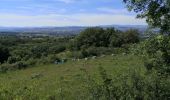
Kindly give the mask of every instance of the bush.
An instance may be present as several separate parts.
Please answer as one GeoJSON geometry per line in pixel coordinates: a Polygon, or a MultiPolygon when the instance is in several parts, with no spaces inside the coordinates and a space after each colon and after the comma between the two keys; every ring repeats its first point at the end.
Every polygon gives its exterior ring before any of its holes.
{"type": "Polygon", "coordinates": [[[48,61],[46,62],[50,63],[54,63],[56,61],[60,61],[61,59],[55,55],[50,55],[47,57],[48,61]]]}
{"type": "Polygon", "coordinates": [[[66,49],[65,45],[56,45],[58,46],[53,46],[49,48],[49,52],[53,54],[55,54],[65,51],[66,49]]]}
{"type": "Polygon", "coordinates": [[[84,58],[84,56],[81,51],[74,51],[70,52],[68,56],[71,58],[80,59],[84,58]]]}
{"type": "Polygon", "coordinates": [[[13,64],[14,70],[17,69],[25,69],[28,65],[27,66],[26,62],[21,61],[19,62],[15,62],[17,63],[13,64]]]}
{"type": "Polygon", "coordinates": [[[5,63],[1,65],[0,66],[0,72],[3,72],[15,70],[19,70],[24,69],[28,67],[33,66],[37,64],[50,64],[55,62],[56,61],[61,61],[61,59],[54,55],[49,55],[48,57],[44,57],[46,56],[39,58],[41,59],[30,58],[29,60],[25,61],[18,61],[16,62],[14,61],[15,63],[12,62],[13,60],[9,60],[9,62],[10,62],[12,63],[5,63]]]}
{"type": "Polygon", "coordinates": [[[88,57],[95,56],[99,56],[104,54],[108,55],[106,54],[110,54],[114,52],[114,49],[113,48],[103,47],[89,47],[89,48],[81,50],[81,53],[83,57],[88,57]]]}
{"type": "Polygon", "coordinates": [[[131,53],[136,55],[141,56],[144,58],[146,68],[149,70],[150,70],[154,69],[158,71],[158,73],[163,75],[163,74],[167,76],[167,74],[170,74],[170,66],[169,68],[170,64],[170,36],[162,35],[157,35],[153,36],[142,42],[138,44],[131,45],[130,50],[131,53]]]}
{"type": "Polygon", "coordinates": [[[130,53],[138,56],[144,56],[145,54],[144,50],[145,52],[145,41],[143,41],[137,44],[130,45],[129,50],[130,53]]]}
{"type": "Polygon", "coordinates": [[[20,61],[21,62],[17,62],[12,64],[5,63],[1,65],[0,66],[0,72],[3,72],[16,70],[20,69],[18,70],[23,69],[25,69],[28,65],[27,66],[26,62],[20,61]]]}
{"type": "Polygon", "coordinates": [[[21,57],[18,56],[16,57],[11,56],[9,57],[7,62],[10,64],[17,63],[15,62],[21,61],[21,57]]]}
{"type": "Polygon", "coordinates": [[[106,100],[148,100],[168,100],[168,99],[170,96],[170,89],[168,84],[170,84],[170,81],[165,79],[161,78],[153,71],[149,74],[145,73],[138,69],[128,69],[130,70],[123,74],[121,74],[121,73],[115,76],[108,75],[107,71],[104,68],[100,67],[99,70],[100,77],[101,81],[100,82],[95,80],[95,78],[94,78],[89,75],[85,69],[83,70],[85,73],[87,80],[87,87],[92,98],[92,99],[97,100],[101,100],[99,99],[106,100]]]}
{"type": "Polygon", "coordinates": [[[169,68],[170,64],[170,37],[168,36],[163,35],[160,35],[156,36],[147,40],[145,43],[145,47],[144,50],[145,54],[148,58],[149,60],[145,62],[147,63],[154,69],[155,69],[161,74],[170,74],[170,66],[169,68]]]}
{"type": "Polygon", "coordinates": [[[115,54],[121,54],[127,52],[126,49],[122,48],[113,48],[113,51],[111,51],[115,54]]]}
{"type": "Polygon", "coordinates": [[[0,65],[0,72],[3,73],[7,72],[8,68],[10,65],[8,64],[4,64],[0,65]]]}
{"type": "Polygon", "coordinates": [[[26,61],[26,63],[28,66],[32,66],[36,64],[37,63],[37,59],[30,58],[30,59],[26,61]]]}
{"type": "Polygon", "coordinates": [[[83,51],[87,53],[83,53],[85,56],[85,57],[92,56],[96,56],[100,55],[100,51],[99,53],[98,48],[94,47],[91,47],[83,51]],[[87,55],[85,55],[85,54],[86,54],[87,55]]]}

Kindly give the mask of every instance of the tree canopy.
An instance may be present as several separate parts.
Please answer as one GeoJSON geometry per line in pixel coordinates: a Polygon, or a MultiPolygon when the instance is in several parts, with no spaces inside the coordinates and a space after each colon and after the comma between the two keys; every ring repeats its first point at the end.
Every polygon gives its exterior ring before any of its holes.
{"type": "Polygon", "coordinates": [[[7,61],[7,60],[10,55],[8,49],[2,46],[0,46],[0,63],[2,63],[6,61],[7,61]]]}
{"type": "Polygon", "coordinates": [[[81,32],[75,39],[70,42],[69,49],[74,50],[88,49],[90,47],[121,47],[122,45],[131,44],[139,42],[139,32],[136,30],[130,29],[132,30],[127,30],[123,32],[124,31],[117,30],[114,28],[108,28],[94,27],[90,27],[92,28],[88,28],[81,32]]]}
{"type": "Polygon", "coordinates": [[[147,23],[152,26],[155,27],[159,27],[161,29],[162,33],[165,33],[170,34],[170,1],[168,0],[123,0],[126,4],[129,10],[132,11],[132,10],[138,14],[137,17],[138,18],[146,18],[147,23]]]}

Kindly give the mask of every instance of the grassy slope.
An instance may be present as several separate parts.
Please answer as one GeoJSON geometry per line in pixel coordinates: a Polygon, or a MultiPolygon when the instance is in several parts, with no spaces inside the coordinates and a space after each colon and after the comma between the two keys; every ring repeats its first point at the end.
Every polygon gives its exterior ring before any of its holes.
{"type": "Polygon", "coordinates": [[[53,98],[70,100],[73,99],[73,100],[82,98],[87,99],[88,95],[88,92],[86,88],[85,77],[84,73],[81,69],[86,69],[89,74],[95,77],[96,81],[97,80],[99,79],[98,68],[100,66],[105,68],[109,74],[113,75],[124,74],[131,69],[137,68],[142,68],[142,72],[143,70],[143,63],[141,59],[137,57],[129,55],[127,56],[119,55],[114,57],[108,56],[87,61],[82,60],[78,62],[69,61],[65,64],[61,65],[44,65],[37,67],[29,68],[29,69],[11,72],[9,72],[5,74],[0,74],[0,99],[9,99],[14,98],[27,100],[29,99],[33,100],[34,99],[49,99],[49,98],[53,99],[53,98]],[[32,79],[33,74],[41,74],[40,78],[38,78],[32,79]]]}

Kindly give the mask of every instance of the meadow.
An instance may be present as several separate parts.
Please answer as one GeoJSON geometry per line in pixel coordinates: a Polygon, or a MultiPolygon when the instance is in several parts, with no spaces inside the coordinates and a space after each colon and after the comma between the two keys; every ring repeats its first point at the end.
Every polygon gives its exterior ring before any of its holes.
{"type": "Polygon", "coordinates": [[[124,32],[111,28],[105,29],[98,27],[94,27],[86,29],[76,36],[64,37],[34,37],[30,38],[26,37],[11,37],[9,36],[1,37],[0,42],[0,100],[168,100],[170,97],[170,71],[169,67],[170,63],[170,44],[170,38],[163,35],[155,35],[145,39],[139,35],[138,30],[128,30],[124,32]]]}
{"type": "Polygon", "coordinates": [[[96,82],[100,83],[101,81],[99,71],[99,67],[104,67],[102,68],[106,69],[107,73],[111,75],[111,77],[118,76],[126,74],[128,74],[130,70],[134,69],[139,70],[141,74],[145,72],[145,68],[144,68],[142,59],[139,57],[131,55],[117,55],[113,56],[109,55],[105,57],[99,57],[95,59],[90,59],[87,61],[83,59],[79,61],[73,61],[69,60],[67,63],[63,64],[55,65],[56,64],[45,65],[33,67],[23,70],[14,71],[5,73],[6,74],[0,74],[0,99],[3,100],[59,100],[57,99],[66,100],[87,100],[92,99],[94,98],[90,96],[88,86],[89,85],[87,81],[87,74],[91,76],[95,79],[96,82]]]}
{"type": "MultiPolygon", "coordinates": [[[[145,19],[148,24],[147,29],[140,31],[135,29],[119,30],[119,28],[115,28],[110,26],[106,26],[88,27],[82,30],[72,27],[62,29],[61,32],[57,29],[60,32],[51,33],[51,31],[56,31],[51,28],[47,29],[47,33],[43,28],[41,33],[34,34],[34,32],[22,33],[21,30],[16,32],[10,32],[9,30],[5,32],[0,32],[0,100],[170,100],[170,20],[170,4],[169,0],[123,0],[128,10],[136,13],[137,14],[136,18],[145,19]]],[[[97,18],[91,17],[93,11],[91,11],[87,19],[95,19],[93,24],[102,22],[107,23],[101,17],[97,18]]],[[[127,20],[119,20],[125,17],[120,17],[118,21],[120,21],[119,24],[127,20]]],[[[123,6],[123,12],[121,15],[126,16],[123,6]]],[[[101,15],[105,14],[101,8],[102,13],[97,12],[101,15]]],[[[112,17],[111,14],[106,11],[109,15],[108,19],[112,17]]],[[[109,4],[109,9],[104,9],[110,11],[110,1],[109,4]]],[[[135,25],[135,27],[140,28],[140,25],[135,25]]],[[[35,16],[37,22],[39,16],[35,16]]],[[[19,20],[16,15],[17,21],[18,25],[19,20]]],[[[32,31],[39,31],[33,28],[32,31]]],[[[67,0],[57,0],[65,2],[67,0]]],[[[23,21],[24,23],[24,18],[20,16],[23,21]]],[[[90,6],[85,6],[81,6],[90,8],[90,6]]],[[[132,19],[128,16],[129,21],[128,22],[132,19]]],[[[78,20],[77,24],[82,22],[78,20]]],[[[99,8],[94,5],[95,9],[99,8]]],[[[70,25],[74,25],[74,21],[70,25]]],[[[89,20],[84,21],[89,23],[89,20]]],[[[15,20],[12,24],[15,25],[15,20]]],[[[120,6],[115,3],[117,7],[120,6]]],[[[29,19],[30,16],[25,18],[29,19]]],[[[95,2],[101,2],[100,0],[95,2]]],[[[76,2],[74,7],[76,8],[76,2]]],[[[13,6],[9,7],[13,9],[13,6]]],[[[136,14],[132,14],[132,16],[136,14]]]]}

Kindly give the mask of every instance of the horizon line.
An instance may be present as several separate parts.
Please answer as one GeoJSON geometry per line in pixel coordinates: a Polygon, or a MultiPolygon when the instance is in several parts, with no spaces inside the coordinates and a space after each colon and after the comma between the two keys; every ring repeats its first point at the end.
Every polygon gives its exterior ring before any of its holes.
{"type": "Polygon", "coordinates": [[[42,26],[44,25],[40,26],[0,26],[1,28],[5,27],[3,28],[35,28],[48,27],[96,27],[109,26],[150,26],[146,24],[114,24],[112,25],[72,25],[58,26],[59,25],[55,26],[51,25],[52,26],[42,26]]]}

